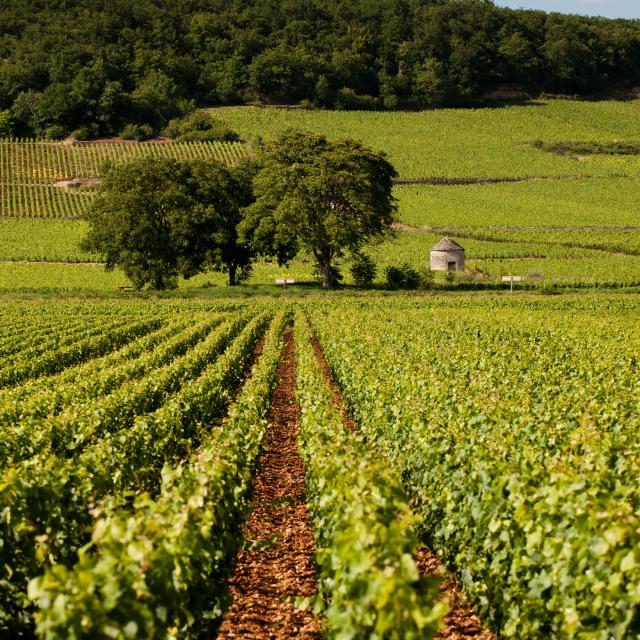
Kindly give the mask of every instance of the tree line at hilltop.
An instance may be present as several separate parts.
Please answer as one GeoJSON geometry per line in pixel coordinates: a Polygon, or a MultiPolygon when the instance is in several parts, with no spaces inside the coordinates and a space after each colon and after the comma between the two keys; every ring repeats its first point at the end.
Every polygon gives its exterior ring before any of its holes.
{"type": "Polygon", "coordinates": [[[83,137],[117,134],[128,125],[144,126],[155,132],[162,130],[171,119],[192,111],[195,106],[255,102],[303,104],[322,108],[363,109],[423,108],[428,106],[473,104],[498,87],[510,86],[535,94],[542,92],[590,96],[640,84],[640,21],[610,20],[498,8],[489,0],[178,0],[4,0],[0,12],[0,134],[61,137],[75,130],[83,137]]]}

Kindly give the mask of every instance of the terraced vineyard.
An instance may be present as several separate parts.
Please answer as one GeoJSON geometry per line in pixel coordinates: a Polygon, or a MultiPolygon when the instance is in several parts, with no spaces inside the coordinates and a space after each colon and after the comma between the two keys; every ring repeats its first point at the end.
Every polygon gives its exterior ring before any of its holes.
{"type": "Polygon", "coordinates": [[[215,159],[228,164],[233,164],[246,156],[246,150],[240,143],[212,142],[158,143],[111,142],[66,144],[62,143],[27,140],[12,141],[0,139],[0,217],[65,219],[82,217],[99,175],[101,165],[106,161],[119,162],[146,157],[188,159],[215,159]]]}

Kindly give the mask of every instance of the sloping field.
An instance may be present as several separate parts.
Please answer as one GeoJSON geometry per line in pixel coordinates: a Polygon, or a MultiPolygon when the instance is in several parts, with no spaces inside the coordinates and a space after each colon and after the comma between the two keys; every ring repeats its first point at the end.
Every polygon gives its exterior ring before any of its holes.
{"type": "Polygon", "coordinates": [[[532,142],[589,141],[605,142],[620,141],[637,142],[640,137],[640,101],[622,102],[585,102],[555,100],[537,102],[531,105],[490,109],[441,109],[418,112],[388,112],[285,110],[251,107],[213,109],[213,114],[244,136],[268,136],[291,127],[305,129],[333,137],[351,137],[387,152],[401,178],[509,178],[608,175],[619,173],[640,173],[639,156],[611,157],[595,157],[580,161],[532,147],[532,142]]]}
{"type": "Polygon", "coordinates": [[[533,275],[536,282],[587,285],[635,284],[639,281],[640,263],[637,258],[640,230],[626,227],[638,226],[637,205],[640,200],[640,156],[601,152],[618,149],[626,143],[635,148],[640,137],[640,102],[587,102],[555,100],[496,109],[442,109],[412,113],[340,112],[246,108],[214,109],[215,115],[243,134],[267,137],[288,127],[299,127],[332,136],[349,136],[386,151],[403,179],[439,179],[442,185],[414,184],[396,187],[400,220],[411,227],[425,228],[430,237],[408,237],[412,232],[406,229],[401,239],[374,252],[384,266],[404,260],[418,268],[427,265],[429,241],[446,234],[456,238],[467,250],[468,266],[492,280],[504,274],[533,275]],[[561,143],[577,143],[594,153],[557,153],[547,150],[561,143]],[[601,250],[579,252],[579,248],[601,250]],[[478,246],[476,239],[487,241],[478,246]]]}
{"type": "Polygon", "coordinates": [[[246,156],[246,149],[241,143],[207,142],[158,143],[154,142],[109,142],[68,144],[30,140],[14,141],[0,140],[0,217],[15,217],[65,219],[82,217],[100,174],[100,167],[105,162],[122,162],[138,158],[215,159],[227,164],[233,164],[246,156]]]}
{"type": "MultiPolygon", "coordinates": [[[[397,186],[398,218],[405,225],[396,238],[371,251],[378,263],[377,284],[385,281],[384,268],[406,262],[417,269],[427,268],[429,247],[445,234],[457,238],[467,251],[467,264],[473,271],[446,285],[495,283],[505,273],[529,278],[529,286],[626,286],[640,283],[640,234],[636,208],[640,199],[640,156],[601,152],[636,146],[640,135],[640,101],[595,103],[557,100],[497,109],[450,109],[420,112],[334,112],[243,107],[213,110],[216,116],[248,138],[267,137],[289,127],[300,127],[333,136],[348,135],[387,152],[403,178],[444,179],[444,185],[416,184],[397,186]],[[559,142],[597,144],[591,154],[557,153],[544,149],[559,142]],[[483,178],[521,181],[483,183],[483,178]],[[471,180],[471,184],[446,184],[462,180],[471,180]]],[[[100,143],[67,146],[50,143],[0,143],[0,180],[4,214],[52,219],[81,217],[95,189],[95,180],[102,160],[119,161],[142,155],[185,158],[214,157],[233,163],[248,153],[245,147],[236,144],[100,143]],[[77,187],[67,184],[74,178],[79,178],[77,187]]],[[[6,219],[0,226],[0,261],[41,261],[94,262],[97,257],[79,251],[78,242],[84,232],[83,222],[60,222],[48,228],[46,220],[6,219]]],[[[0,289],[74,288],[106,290],[127,282],[120,274],[102,274],[99,268],[76,266],[67,272],[57,265],[47,269],[37,264],[38,276],[32,265],[0,265],[0,289]]],[[[287,272],[270,263],[257,264],[250,284],[265,285],[284,275],[306,283],[313,282],[311,262],[302,255],[287,272]]],[[[189,287],[224,282],[214,273],[183,284],[189,287]]],[[[348,261],[341,266],[347,283],[351,282],[348,261]]]]}

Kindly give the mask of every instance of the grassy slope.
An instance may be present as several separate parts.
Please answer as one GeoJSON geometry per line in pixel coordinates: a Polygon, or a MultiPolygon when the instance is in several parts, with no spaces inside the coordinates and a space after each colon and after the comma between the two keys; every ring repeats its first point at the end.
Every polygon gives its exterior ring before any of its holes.
{"type": "MultiPolygon", "coordinates": [[[[593,156],[580,162],[530,147],[529,141],[588,141],[637,140],[640,136],[640,101],[596,103],[557,101],[501,109],[445,110],[411,113],[300,111],[247,108],[215,109],[215,114],[244,135],[267,137],[290,126],[326,133],[330,137],[350,135],[387,152],[403,177],[556,177],[522,182],[463,186],[405,186],[396,188],[400,219],[410,225],[451,227],[445,232],[458,237],[467,250],[468,265],[496,276],[506,273],[543,275],[548,282],[634,284],[640,280],[640,257],[616,253],[640,254],[640,231],[614,228],[638,223],[637,204],[640,200],[640,157],[593,156]],[[610,226],[610,230],[583,230],[582,226],[610,226]],[[503,229],[498,227],[534,227],[534,229],[503,229]],[[559,226],[576,227],[571,230],[549,228],[559,226]]],[[[83,223],[14,220],[0,222],[0,260],[30,259],[79,260],[94,259],[76,249],[83,223]]],[[[81,279],[82,267],[60,272],[58,267],[40,267],[37,276],[30,265],[0,265],[0,288],[49,286],[108,290],[126,281],[121,274],[106,274],[92,267],[81,279]]],[[[425,233],[401,233],[397,239],[373,250],[380,268],[379,282],[384,266],[405,261],[420,269],[428,264],[428,249],[445,231],[425,233]]],[[[285,275],[307,282],[311,280],[311,264],[299,259],[287,271],[271,264],[258,264],[251,281],[255,286],[270,286],[275,277],[285,275]]],[[[221,274],[207,274],[182,285],[188,289],[210,282],[218,292],[225,279],[221,274]]],[[[342,269],[349,280],[346,264],[342,269]]]]}

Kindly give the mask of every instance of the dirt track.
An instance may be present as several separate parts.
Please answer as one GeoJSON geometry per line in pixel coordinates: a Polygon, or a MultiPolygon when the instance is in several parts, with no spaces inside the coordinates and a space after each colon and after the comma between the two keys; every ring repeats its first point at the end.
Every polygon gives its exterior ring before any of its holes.
{"type": "Polygon", "coordinates": [[[289,638],[312,639],[321,638],[321,623],[310,611],[302,611],[295,606],[295,598],[312,596],[317,590],[315,574],[315,543],[305,500],[304,466],[298,452],[297,437],[299,421],[299,408],[295,400],[296,374],[292,333],[289,329],[285,335],[285,346],[269,418],[268,446],[259,461],[259,470],[253,482],[253,508],[244,527],[245,548],[239,552],[230,586],[233,602],[223,620],[218,637],[222,639],[234,638],[280,640],[289,638]]]}

